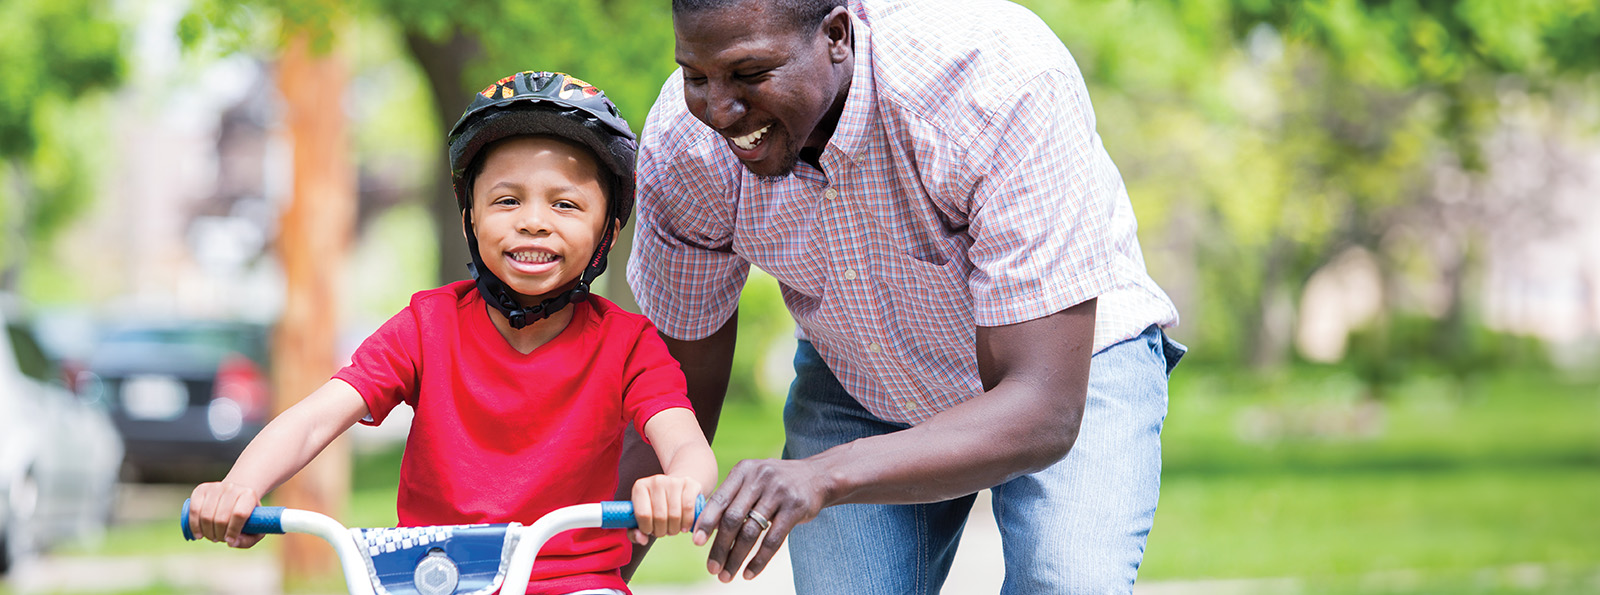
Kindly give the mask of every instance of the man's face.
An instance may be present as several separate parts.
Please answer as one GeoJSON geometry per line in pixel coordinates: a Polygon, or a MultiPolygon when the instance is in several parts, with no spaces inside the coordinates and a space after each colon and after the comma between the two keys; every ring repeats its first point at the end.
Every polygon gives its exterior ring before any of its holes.
{"type": "Polygon", "coordinates": [[[838,9],[818,26],[795,27],[764,0],[747,0],[731,7],[675,15],[676,60],[683,69],[685,102],[692,115],[723,136],[726,145],[741,162],[757,176],[775,177],[790,174],[803,147],[822,148],[836,126],[848,89],[853,64],[848,13],[838,9]]]}

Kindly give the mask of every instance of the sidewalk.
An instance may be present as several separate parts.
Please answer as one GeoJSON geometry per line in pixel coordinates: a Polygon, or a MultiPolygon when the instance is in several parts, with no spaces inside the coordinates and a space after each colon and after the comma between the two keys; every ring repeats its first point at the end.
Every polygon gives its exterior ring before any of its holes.
{"type": "Polygon", "coordinates": [[[264,595],[281,592],[277,559],[268,552],[224,552],[212,554],[108,557],[100,556],[48,556],[24,563],[6,578],[6,584],[18,595],[50,593],[122,593],[162,586],[181,592],[217,595],[264,595]]]}

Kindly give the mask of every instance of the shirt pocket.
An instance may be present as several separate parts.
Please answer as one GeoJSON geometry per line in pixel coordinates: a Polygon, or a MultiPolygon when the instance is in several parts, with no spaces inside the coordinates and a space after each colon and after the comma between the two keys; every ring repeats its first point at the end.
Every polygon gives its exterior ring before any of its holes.
{"type": "Polygon", "coordinates": [[[967,283],[968,267],[963,259],[951,259],[943,264],[933,264],[908,255],[899,255],[893,263],[897,273],[884,280],[890,282],[883,303],[887,305],[884,328],[896,329],[889,340],[900,360],[903,376],[924,404],[937,412],[982,391],[977,374],[973,302],[967,283]]]}
{"type": "Polygon", "coordinates": [[[943,245],[936,240],[919,239],[910,243],[900,254],[908,266],[942,267],[948,264],[951,260],[946,254],[943,245]]]}

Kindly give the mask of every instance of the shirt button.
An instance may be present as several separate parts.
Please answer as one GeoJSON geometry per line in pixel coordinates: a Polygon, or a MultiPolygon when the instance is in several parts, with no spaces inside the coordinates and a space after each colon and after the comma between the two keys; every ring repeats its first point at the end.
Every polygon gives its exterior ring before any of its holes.
{"type": "Polygon", "coordinates": [[[838,192],[834,188],[830,187],[825,189],[823,194],[825,198],[830,200],[834,199],[838,197],[838,192]]]}
{"type": "Polygon", "coordinates": [[[913,410],[917,408],[917,404],[912,401],[907,400],[905,401],[901,401],[900,408],[905,411],[909,411],[913,410]]]}
{"type": "Polygon", "coordinates": [[[857,277],[857,273],[852,269],[847,269],[844,274],[844,278],[847,280],[855,280],[857,277]]]}
{"type": "Polygon", "coordinates": [[[881,353],[882,349],[881,345],[873,341],[868,347],[871,352],[876,353],[881,353]]]}

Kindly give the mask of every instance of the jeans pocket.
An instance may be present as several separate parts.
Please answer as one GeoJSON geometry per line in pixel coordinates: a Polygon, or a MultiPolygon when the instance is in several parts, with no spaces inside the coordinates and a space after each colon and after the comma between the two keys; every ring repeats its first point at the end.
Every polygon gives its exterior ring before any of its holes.
{"type": "Polygon", "coordinates": [[[1166,371],[1169,376],[1181,360],[1186,354],[1188,350],[1186,346],[1174,340],[1163,331],[1159,331],[1162,339],[1161,346],[1166,364],[1166,371]]]}

